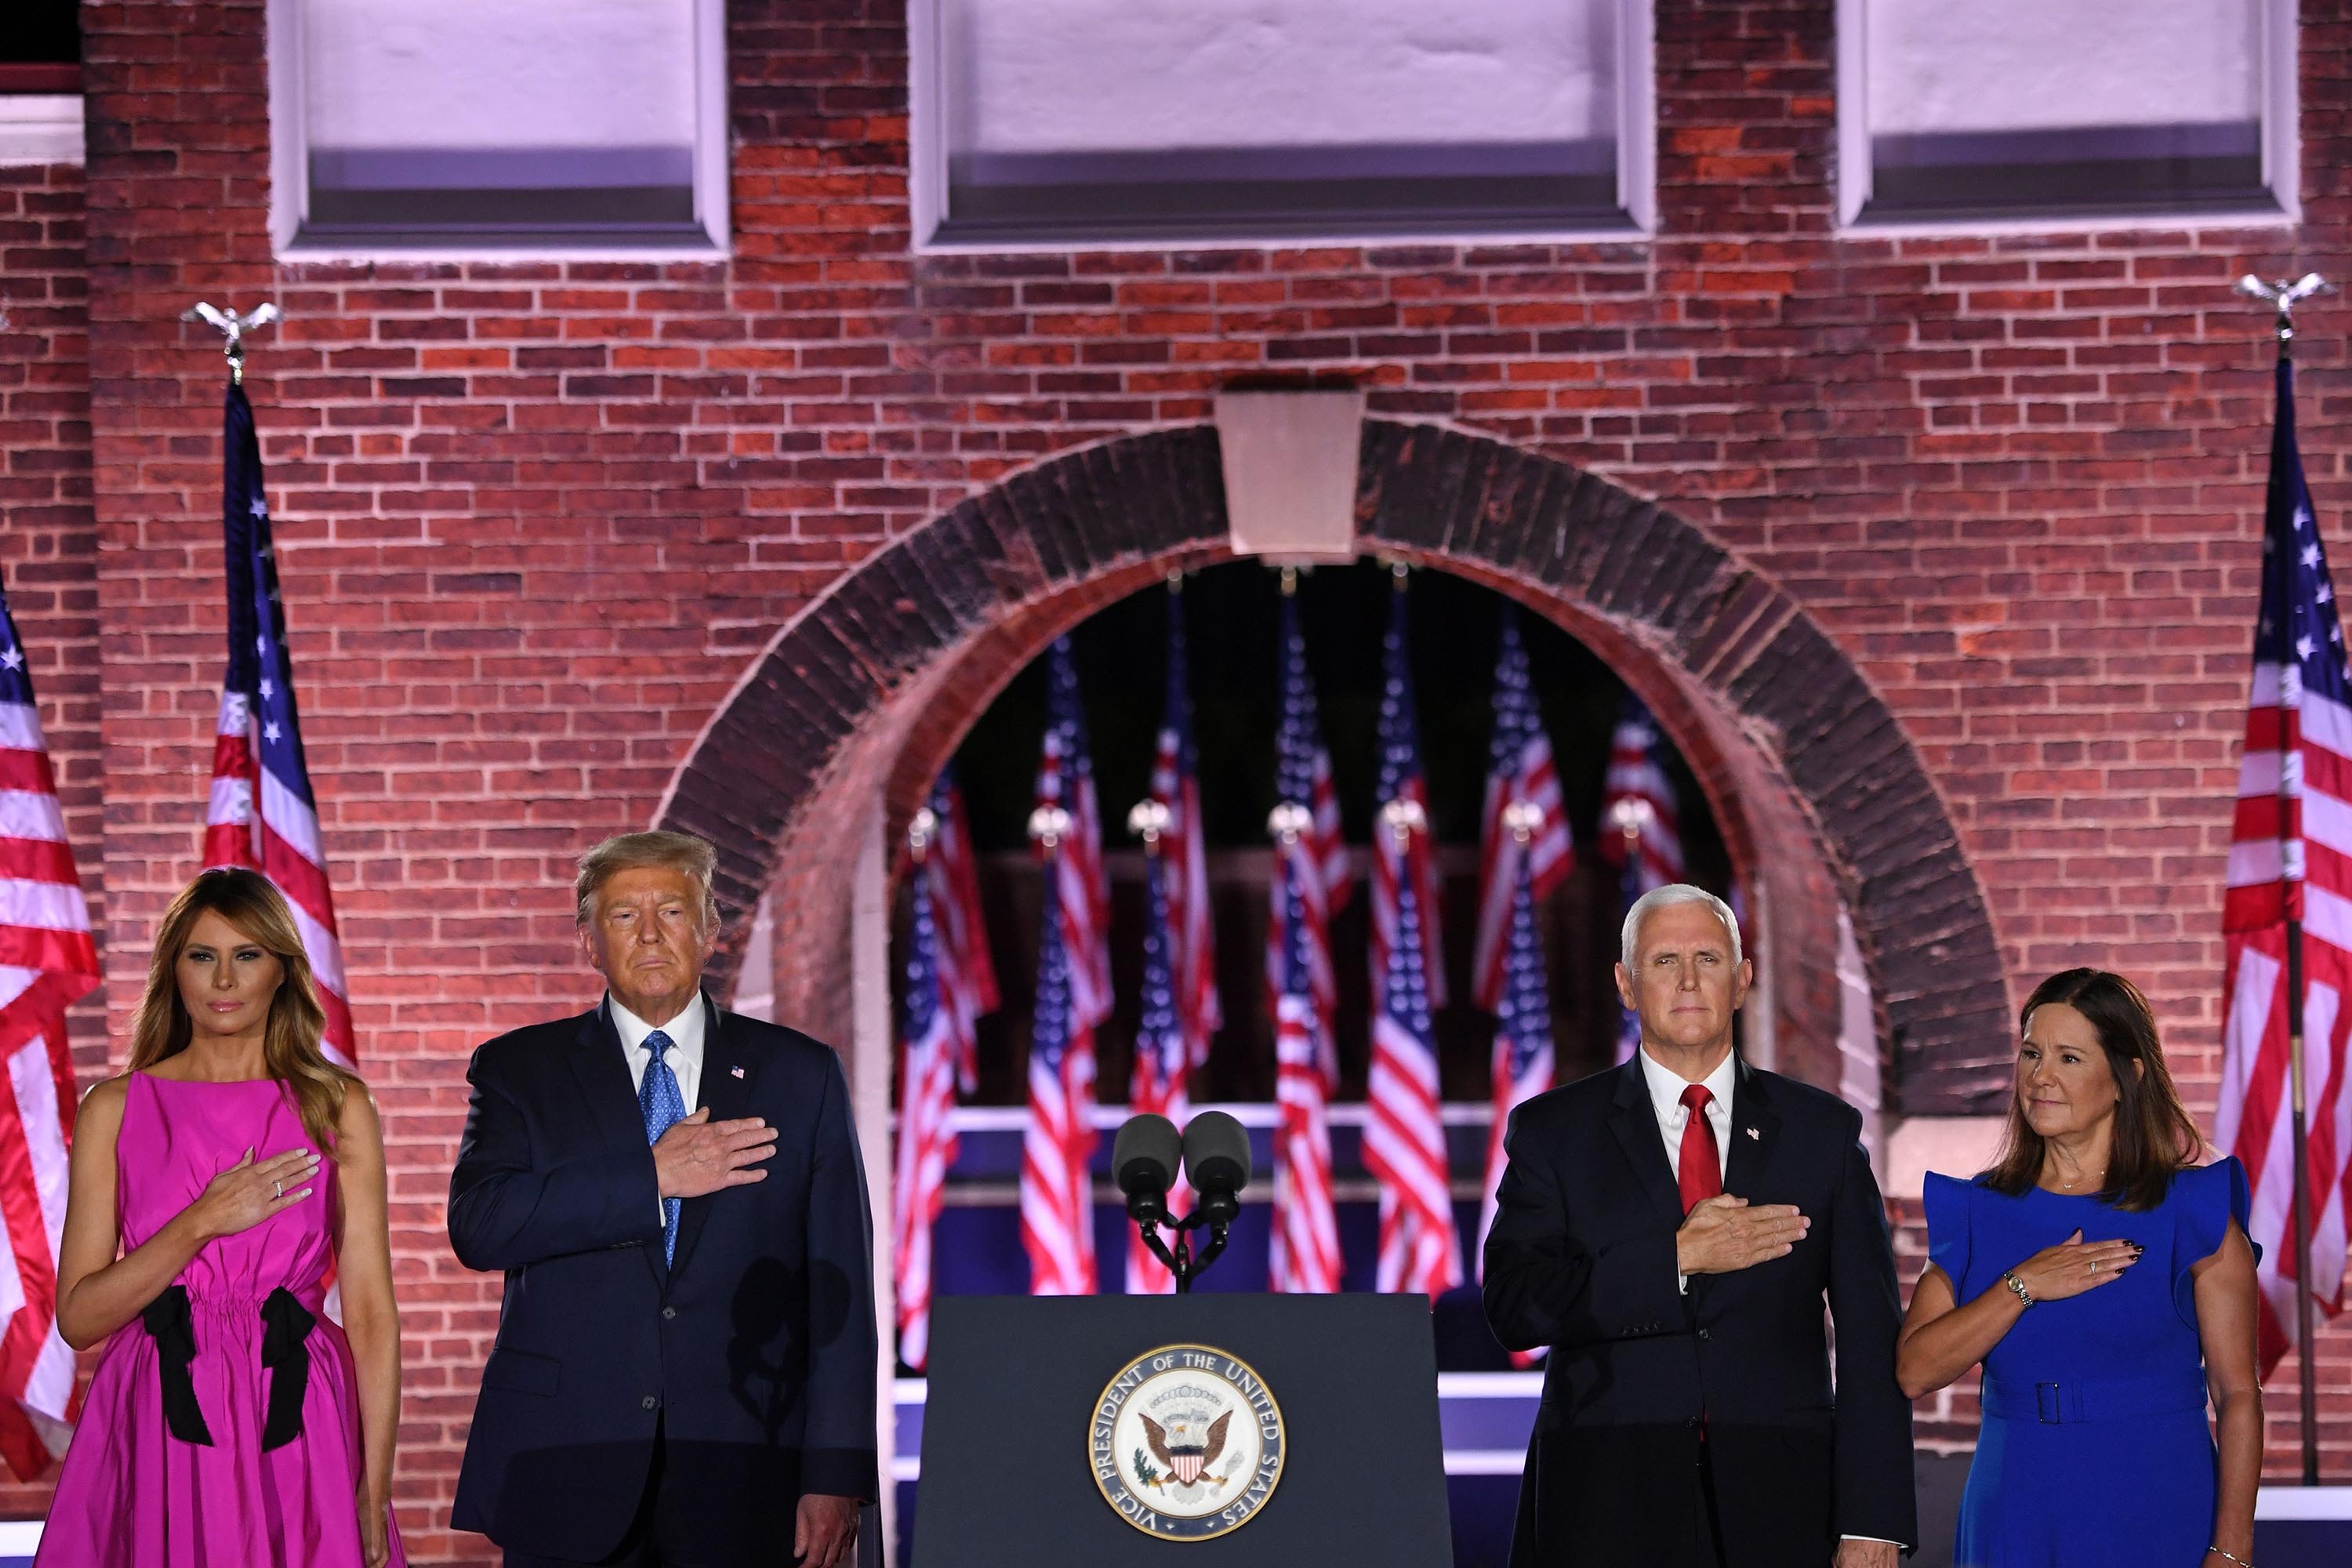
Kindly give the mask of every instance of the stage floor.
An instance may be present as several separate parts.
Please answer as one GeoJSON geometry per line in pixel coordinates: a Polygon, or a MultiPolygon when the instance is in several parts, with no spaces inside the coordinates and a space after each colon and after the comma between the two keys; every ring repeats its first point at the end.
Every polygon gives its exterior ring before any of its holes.
{"type": "MultiPolygon", "coordinates": [[[[1541,1393],[1541,1373],[1440,1373],[1440,1411],[1456,1568],[1505,1568],[1526,1444],[1541,1393]]],[[[2259,1498],[2255,1560],[2264,1568],[2342,1568],[2352,1562],[2352,1485],[2309,1489],[2266,1486],[2259,1498]]],[[[1949,1551],[1969,1456],[1921,1451],[1916,1457],[1923,1545],[1906,1563],[1907,1568],[1951,1568],[1949,1551]]],[[[925,1383],[909,1377],[895,1384],[898,1455],[891,1467],[896,1483],[900,1568],[935,1568],[921,1557],[917,1516],[925,1383]]]]}

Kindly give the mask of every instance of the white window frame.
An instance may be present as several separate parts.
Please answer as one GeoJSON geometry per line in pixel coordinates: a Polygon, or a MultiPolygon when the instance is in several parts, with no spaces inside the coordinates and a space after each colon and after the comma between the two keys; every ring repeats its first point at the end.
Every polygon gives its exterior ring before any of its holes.
{"type": "Polygon", "coordinates": [[[268,63],[271,137],[270,232],[276,256],[288,261],[521,261],[574,259],[642,261],[709,260],[725,257],[731,249],[730,74],[724,0],[695,0],[694,35],[697,105],[694,205],[703,240],[680,244],[593,243],[572,239],[533,244],[527,232],[485,238],[479,245],[403,243],[394,237],[362,243],[306,241],[301,234],[309,202],[306,92],[301,0],[268,0],[268,63]]]}
{"type": "Polygon", "coordinates": [[[917,253],[1013,253],[1194,249],[1286,249],[1314,245],[1509,244],[1645,238],[1657,230],[1655,152],[1658,134],[1654,82],[1655,0],[1612,0],[1619,9],[1617,175],[1622,215],[1617,220],[1504,230],[1402,229],[1367,234],[1335,222],[1333,228],[1265,237],[1220,231],[1209,224],[1147,237],[1041,236],[1037,237],[957,237],[949,231],[949,156],[944,0],[908,0],[910,247],[917,253]]]}
{"type": "Polygon", "coordinates": [[[80,93],[0,93],[0,168],[81,163],[85,161],[85,99],[80,93]]]}
{"type": "Polygon", "coordinates": [[[2250,201],[2242,208],[2215,208],[2167,215],[2161,211],[2132,216],[2021,211],[2011,216],[1864,216],[1873,185],[1872,132],[1867,100],[1867,15],[1872,0],[1836,0],[1837,191],[1839,228],[1858,236],[1891,237],[1962,233],[2068,233],[2137,229],[2284,226],[2301,223],[2297,0],[2263,0],[2258,13],[2263,31],[2262,46],[2263,173],[2269,201],[2250,201]]]}

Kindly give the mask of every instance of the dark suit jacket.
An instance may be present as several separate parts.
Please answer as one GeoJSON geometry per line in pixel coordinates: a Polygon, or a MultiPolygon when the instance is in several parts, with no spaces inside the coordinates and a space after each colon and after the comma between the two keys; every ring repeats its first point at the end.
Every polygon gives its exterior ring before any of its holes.
{"type": "Polygon", "coordinates": [[[1700,1460],[1701,1419],[1728,1568],[1823,1568],[1844,1533],[1916,1544],[1909,1406],[1894,1380],[1899,1300],[1881,1198],[1859,1141],[1860,1114],[1836,1097],[1741,1063],[1736,1084],[1725,1191],[1756,1204],[1795,1204],[1812,1226],[1790,1254],[1732,1274],[1693,1276],[1686,1294],[1677,1289],[1675,1235],[1684,1215],[1639,1059],[1528,1100],[1511,1116],[1497,1217],[1486,1247],[1484,1296],[1489,1324],[1507,1348],[1552,1347],[1523,1484],[1512,1559],[1515,1568],[1637,1562],[1665,1568],[1711,1563],[1700,1460]],[[1823,1301],[1835,1320],[1838,1374],[1833,1395],[1823,1301]]]}
{"type": "Polygon", "coordinates": [[[515,1031],[481,1046],[469,1067],[472,1098],[449,1195],[448,1226],[456,1254],[469,1268],[506,1272],[503,1304],[459,1478],[451,1523],[526,1553],[593,1562],[618,1547],[644,1496],[658,1426],[665,1450],[664,1495],[698,1532],[697,1561],[767,1564],[788,1561],[795,1500],[802,1492],[876,1497],[877,1353],[867,1200],[843,1074],[834,1050],[791,1030],[719,1011],[709,998],[698,1099],[715,1121],[759,1115],[781,1132],[764,1181],[683,1200],[674,1265],[665,1265],[655,1168],[622,1047],[606,1009],[515,1031]]]}

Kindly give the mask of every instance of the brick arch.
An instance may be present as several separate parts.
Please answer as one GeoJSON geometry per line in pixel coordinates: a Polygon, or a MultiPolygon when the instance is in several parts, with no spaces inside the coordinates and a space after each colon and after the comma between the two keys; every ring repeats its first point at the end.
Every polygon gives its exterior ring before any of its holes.
{"type": "MultiPolygon", "coordinates": [[[[1951,822],[1900,725],[1843,653],[1785,592],[1675,514],[1582,470],[1488,438],[1441,427],[1370,420],[1364,429],[1357,521],[1362,545],[1487,583],[1584,638],[1648,700],[1701,779],[1759,913],[1778,1062],[1814,1081],[1836,1082],[1835,919],[1845,908],[1870,964],[1902,1110],[1912,1114],[1981,1110],[2000,1094],[2009,1026],[2006,983],[1988,909],[1951,822]]],[[[936,769],[1003,684],[1058,633],[1173,569],[1230,559],[1217,437],[1210,426],[1189,426],[1119,438],[1051,459],[969,500],[851,570],[783,628],[722,707],[676,777],[658,819],[719,846],[720,896],[738,931],[763,889],[777,889],[779,1013],[846,1038],[852,884],[859,833],[879,803],[892,826],[901,825],[936,769]]]]}

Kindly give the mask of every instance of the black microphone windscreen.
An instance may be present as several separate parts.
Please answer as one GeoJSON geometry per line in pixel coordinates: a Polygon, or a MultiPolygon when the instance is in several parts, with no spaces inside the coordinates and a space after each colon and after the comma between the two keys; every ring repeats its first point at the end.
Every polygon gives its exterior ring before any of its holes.
{"type": "Polygon", "coordinates": [[[1132,1117],[1120,1127],[1115,1137],[1112,1161],[1115,1178],[1122,1193],[1131,1195],[1142,1190],[1163,1195],[1174,1184],[1181,1157],[1181,1141],[1175,1126],[1168,1118],[1151,1112],[1132,1117]]]}
{"type": "Polygon", "coordinates": [[[1192,1116],[1183,1136],[1183,1163],[1192,1186],[1200,1192],[1238,1193],[1248,1185],[1251,1174],[1251,1149],[1246,1130],[1229,1113],[1211,1110],[1192,1116]]]}

